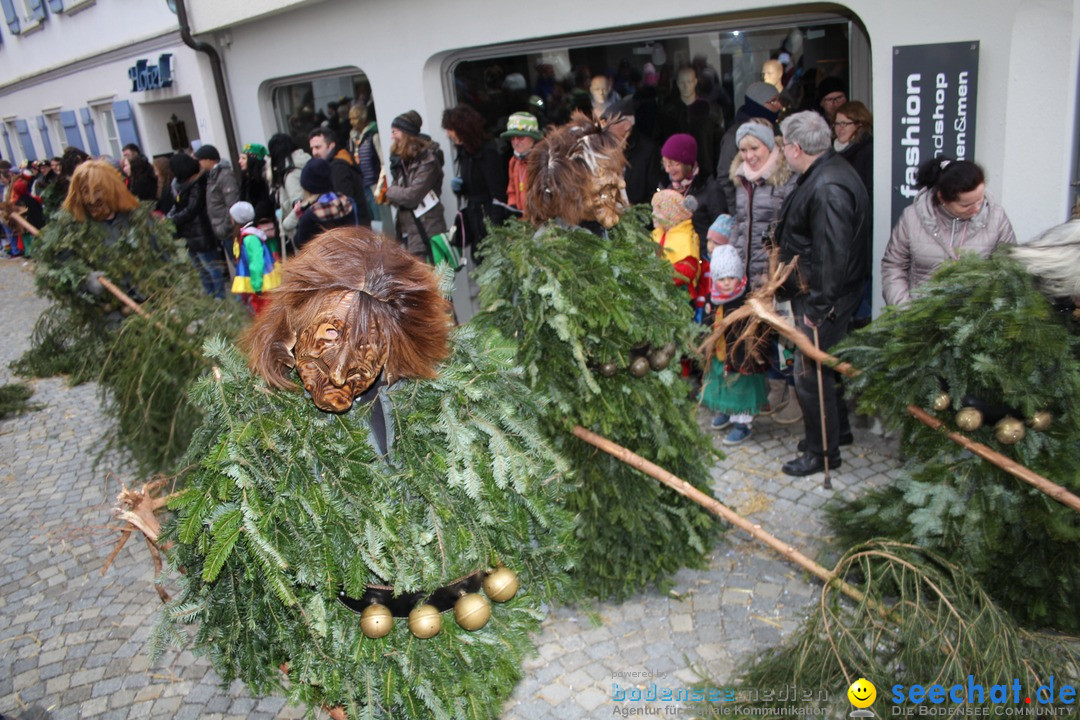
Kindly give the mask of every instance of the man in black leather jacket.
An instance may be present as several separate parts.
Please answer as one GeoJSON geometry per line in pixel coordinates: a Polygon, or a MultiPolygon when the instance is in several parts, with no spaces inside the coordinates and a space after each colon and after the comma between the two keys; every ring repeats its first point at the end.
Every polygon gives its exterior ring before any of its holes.
{"type": "MultiPolygon", "coordinates": [[[[870,200],[862,181],[850,165],[831,148],[831,130],[823,117],[811,111],[794,114],[782,122],[783,151],[790,166],[801,174],[795,188],[780,210],[777,235],[782,263],[798,256],[798,269],[785,289],[791,299],[796,326],[813,341],[816,327],[820,349],[826,350],[844,338],[869,274],[870,200]]],[[[816,364],[797,351],[795,361],[795,384],[804,419],[805,438],[800,445],[801,455],[783,466],[784,473],[801,477],[824,469],[826,454],[830,469],[840,466],[839,444],[843,440],[850,442],[851,431],[837,374],[826,367],[822,373],[827,447],[823,447],[816,364]]]]}

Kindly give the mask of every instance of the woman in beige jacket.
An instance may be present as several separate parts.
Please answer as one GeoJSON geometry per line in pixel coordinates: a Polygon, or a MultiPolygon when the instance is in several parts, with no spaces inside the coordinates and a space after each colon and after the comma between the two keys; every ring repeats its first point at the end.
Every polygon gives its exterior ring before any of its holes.
{"type": "Polygon", "coordinates": [[[882,283],[885,302],[890,306],[909,302],[913,290],[928,279],[937,268],[947,261],[958,259],[960,252],[973,252],[987,258],[1000,244],[1016,244],[1015,234],[1009,220],[1001,206],[993,202],[986,194],[984,173],[981,167],[971,161],[954,161],[940,156],[925,162],[919,168],[916,178],[918,187],[922,189],[912,204],[904,210],[891,236],[882,261],[882,283]]]}

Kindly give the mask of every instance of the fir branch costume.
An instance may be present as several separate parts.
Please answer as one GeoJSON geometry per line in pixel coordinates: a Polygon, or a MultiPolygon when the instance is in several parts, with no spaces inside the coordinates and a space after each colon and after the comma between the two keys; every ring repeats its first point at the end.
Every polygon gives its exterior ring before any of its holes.
{"type": "Polygon", "coordinates": [[[118,172],[107,163],[89,160],[76,170],[65,205],[45,228],[35,248],[35,278],[39,292],[54,302],[36,323],[31,348],[15,366],[19,372],[41,376],[68,372],[73,383],[94,379],[102,385],[104,410],[119,424],[102,451],[119,446],[128,451],[142,473],[169,471],[183,452],[200,415],[188,401],[187,390],[193,379],[209,368],[200,350],[204,339],[216,335],[236,336],[243,320],[236,308],[204,297],[181,240],[174,238],[172,225],[153,216],[151,203],[138,203],[124,187],[118,172]],[[99,285],[98,274],[113,282],[152,316],[152,320],[130,314],[130,309],[99,285]]]}
{"type": "MultiPolygon", "coordinates": [[[[314,706],[342,706],[352,719],[494,718],[521,673],[520,665],[542,616],[541,603],[561,595],[572,558],[572,520],[561,504],[565,466],[537,432],[537,408],[513,371],[513,348],[475,328],[462,328],[453,336],[453,352],[434,378],[426,377],[423,362],[407,373],[394,355],[406,349],[391,341],[389,356],[364,351],[387,338],[417,337],[408,327],[386,328],[397,316],[372,314],[351,347],[362,357],[385,360],[372,387],[343,383],[356,405],[333,406],[336,397],[317,385],[305,368],[302,331],[265,353],[253,346],[252,362],[260,368],[293,342],[294,362],[316,402],[345,412],[325,413],[298,392],[274,391],[247,369],[238,353],[217,342],[207,349],[221,370],[197,384],[193,396],[207,414],[188,451],[187,491],[171,504],[177,514],[165,535],[176,543],[172,563],[184,569],[181,593],[162,615],[154,641],[158,646],[196,620],[195,651],[207,654],[223,680],[242,679],[254,693],[280,692],[314,706]],[[493,607],[488,625],[471,633],[446,620],[437,636],[420,641],[399,618],[386,638],[365,637],[358,616],[340,598],[362,599],[371,586],[392,586],[394,596],[415,592],[424,595],[499,562],[521,575],[522,590],[510,601],[493,607]],[[278,666],[287,663],[288,681],[278,666]]],[[[404,257],[412,272],[432,272],[390,240],[383,249],[369,230],[335,230],[312,242],[286,267],[282,287],[248,338],[258,342],[287,309],[293,319],[306,316],[298,285],[305,281],[317,296],[346,292],[350,303],[370,292],[374,314],[398,304],[448,328],[445,307],[404,295],[402,279],[369,273],[340,282],[307,261],[332,237],[359,263],[384,250],[404,257]]],[[[354,361],[326,351],[319,358],[329,370],[354,361]]],[[[291,373],[269,380],[300,390],[291,373]]],[[[343,316],[357,322],[366,312],[354,305],[343,316]]],[[[349,325],[335,335],[341,340],[359,328],[349,325]]],[[[315,325],[325,331],[330,321],[318,318],[315,325]]]]}
{"type": "Polygon", "coordinates": [[[89,219],[79,220],[66,210],[60,210],[42,232],[35,244],[35,280],[39,293],[53,301],[53,306],[45,312],[35,327],[32,348],[19,360],[18,369],[41,377],[67,372],[77,384],[93,378],[98,372],[107,352],[104,337],[115,331],[124,318],[121,303],[110,295],[91,288],[90,273],[99,272],[117,284],[137,301],[143,301],[155,288],[175,282],[178,276],[186,273],[183,245],[174,239],[171,226],[153,217],[151,204],[141,204],[129,212],[120,212],[109,223],[89,219]]]}
{"type": "Polygon", "coordinates": [[[918,544],[942,554],[970,571],[1001,605],[1025,625],[1080,632],[1080,516],[1011,477],[1006,472],[958,448],[941,433],[928,429],[906,413],[908,403],[927,409],[945,391],[938,417],[952,427],[954,414],[964,406],[980,406],[987,422],[968,435],[1073,491],[1080,492],[1080,415],[1074,405],[1080,394],[1080,343],[1019,264],[1000,255],[987,260],[966,256],[941,268],[906,307],[888,309],[883,316],[845,343],[838,355],[864,371],[850,382],[864,410],[880,413],[901,432],[901,445],[908,459],[906,473],[893,485],[831,508],[830,521],[839,543],[845,547],[867,538],[881,536],[918,544]],[[1016,444],[1001,443],[992,424],[1003,415],[1030,421],[1039,411],[1052,413],[1048,429],[1032,429],[1016,444]]]}
{"type": "Polygon", "coordinates": [[[574,575],[589,594],[622,598],[654,582],[661,582],[681,567],[701,567],[706,561],[718,527],[704,510],[607,455],[597,453],[568,433],[576,423],[628,447],[701,488],[708,488],[708,465],[715,452],[696,424],[696,410],[677,371],[678,364],[636,379],[627,370],[638,347],[686,346],[694,330],[684,291],[671,283],[671,265],[657,255],[644,221],[648,211],[644,206],[630,212],[602,238],[582,229],[547,224],[538,230],[520,221],[492,229],[485,247],[485,263],[477,275],[483,312],[472,322],[496,328],[518,342],[517,358],[533,391],[550,398],[542,427],[549,440],[572,462],[580,488],[569,497],[570,508],[578,515],[577,535],[583,554],[574,575]],[[600,373],[600,366],[611,362],[619,369],[609,378],[600,373]]]}

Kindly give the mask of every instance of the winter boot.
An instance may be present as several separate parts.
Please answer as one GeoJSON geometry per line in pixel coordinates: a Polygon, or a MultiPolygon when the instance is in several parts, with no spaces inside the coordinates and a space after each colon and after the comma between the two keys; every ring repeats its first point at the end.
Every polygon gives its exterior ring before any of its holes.
{"type": "Polygon", "coordinates": [[[779,410],[773,413],[771,417],[775,423],[782,425],[788,425],[796,423],[802,420],[803,414],[793,388],[788,391],[788,400],[779,410]]]}
{"type": "Polygon", "coordinates": [[[793,393],[789,391],[786,379],[781,379],[767,378],[768,388],[767,407],[761,411],[760,415],[770,415],[782,409],[793,400],[793,393]]]}

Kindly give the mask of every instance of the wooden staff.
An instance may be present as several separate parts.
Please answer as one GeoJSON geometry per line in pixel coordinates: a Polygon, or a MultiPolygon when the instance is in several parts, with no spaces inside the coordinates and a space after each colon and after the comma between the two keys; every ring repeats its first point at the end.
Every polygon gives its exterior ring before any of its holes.
{"type": "MultiPolygon", "coordinates": [[[[828,444],[826,412],[824,392],[822,361],[818,360],[816,364],[817,385],[819,398],[819,417],[821,425],[821,436],[823,455],[824,468],[823,489],[832,489],[829,461],[829,448],[828,444]]],[[[812,326],[813,334],[813,343],[815,350],[820,352],[819,331],[816,326],[812,326]]]]}
{"type": "Polygon", "coordinates": [[[8,216],[22,227],[27,232],[36,237],[39,235],[40,231],[23,218],[21,214],[13,212],[8,216]]]}
{"type": "Polygon", "coordinates": [[[915,405],[910,405],[906,408],[910,414],[924,424],[936,430],[944,432],[948,438],[987,461],[995,465],[1021,480],[1031,485],[1058,502],[1080,513],[1080,498],[1063,487],[1038,474],[1026,467],[980,443],[972,440],[960,433],[947,430],[943,423],[915,405]]]}
{"type": "MultiPolygon", "coordinates": [[[[149,315],[141,306],[103,275],[96,275],[95,278],[101,285],[131,310],[145,319],[150,319],[149,315]]],[[[160,323],[158,326],[161,329],[160,323]]]]}
{"type": "Polygon", "coordinates": [[[748,533],[754,538],[768,546],[828,584],[833,584],[842,592],[858,602],[867,602],[880,612],[885,612],[861,591],[840,578],[836,574],[810,559],[797,549],[775,537],[736,513],[714,498],[702,492],[686,481],[627,449],[576,424],[571,431],[575,436],[650,476],[730,523],[748,533]]]}

